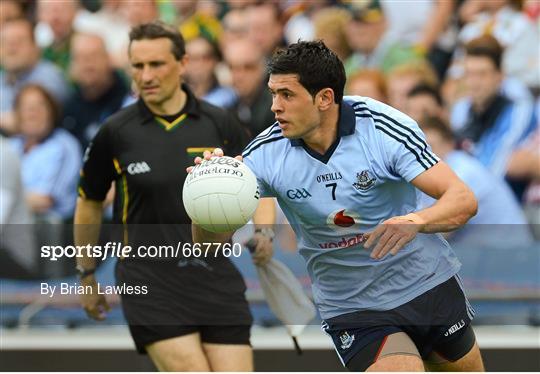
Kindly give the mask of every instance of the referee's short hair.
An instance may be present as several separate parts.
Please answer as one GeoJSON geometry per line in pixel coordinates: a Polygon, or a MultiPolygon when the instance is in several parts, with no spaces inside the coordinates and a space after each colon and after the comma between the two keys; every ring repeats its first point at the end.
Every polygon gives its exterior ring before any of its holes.
{"type": "Polygon", "coordinates": [[[329,49],[320,39],[316,41],[299,41],[284,49],[278,50],[272,57],[268,64],[268,74],[294,74],[298,75],[299,83],[314,97],[321,90],[325,88],[331,88],[334,92],[334,101],[339,104],[342,100],[346,78],[343,64],[334,52],[329,49]]]}
{"type": "Polygon", "coordinates": [[[134,41],[149,39],[151,40],[161,38],[166,38],[170,40],[172,44],[172,53],[176,60],[180,60],[185,54],[185,42],[180,32],[171,26],[161,21],[155,21],[139,25],[132,28],[129,34],[129,45],[134,41]]]}

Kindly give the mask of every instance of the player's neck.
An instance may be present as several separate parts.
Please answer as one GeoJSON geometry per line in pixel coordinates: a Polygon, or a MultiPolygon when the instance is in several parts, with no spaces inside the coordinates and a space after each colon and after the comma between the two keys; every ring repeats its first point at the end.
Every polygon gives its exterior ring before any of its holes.
{"type": "Polygon", "coordinates": [[[180,89],[176,90],[173,96],[167,100],[159,104],[147,103],[146,104],[153,114],[165,116],[169,115],[173,115],[181,111],[185,105],[187,101],[187,93],[180,89]]]}
{"type": "Polygon", "coordinates": [[[335,141],[338,135],[339,108],[338,104],[326,113],[323,113],[319,126],[312,131],[306,136],[303,139],[306,145],[313,150],[321,154],[325,154],[335,141]]]}

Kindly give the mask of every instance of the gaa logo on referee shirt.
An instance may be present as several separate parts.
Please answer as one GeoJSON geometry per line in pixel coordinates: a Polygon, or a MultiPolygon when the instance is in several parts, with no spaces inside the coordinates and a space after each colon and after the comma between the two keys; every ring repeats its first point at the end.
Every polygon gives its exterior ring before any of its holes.
{"type": "Polygon", "coordinates": [[[150,172],[152,170],[146,162],[142,161],[143,162],[137,162],[129,164],[127,168],[127,172],[131,175],[146,173],[150,172]]]}

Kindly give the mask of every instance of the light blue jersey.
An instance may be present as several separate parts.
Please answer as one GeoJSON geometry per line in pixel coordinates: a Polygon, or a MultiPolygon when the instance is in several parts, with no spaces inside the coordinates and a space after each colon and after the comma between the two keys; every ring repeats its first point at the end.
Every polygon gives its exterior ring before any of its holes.
{"type": "Polygon", "coordinates": [[[345,97],[340,110],[338,138],[325,155],[317,154],[305,146],[302,140],[291,140],[284,138],[277,123],[264,131],[247,146],[243,154],[245,162],[257,176],[262,196],[276,197],[297,236],[299,251],[304,258],[313,283],[313,295],[323,319],[327,319],[346,313],[362,310],[387,310],[400,306],[450,278],[459,270],[460,264],[447,243],[439,234],[419,234],[395,256],[388,255],[380,260],[370,259],[370,252],[361,245],[362,234],[372,230],[381,222],[395,216],[404,215],[417,210],[417,191],[410,181],[437,163],[439,159],[432,153],[416,123],[403,113],[372,99],[357,96],[345,97]]]}

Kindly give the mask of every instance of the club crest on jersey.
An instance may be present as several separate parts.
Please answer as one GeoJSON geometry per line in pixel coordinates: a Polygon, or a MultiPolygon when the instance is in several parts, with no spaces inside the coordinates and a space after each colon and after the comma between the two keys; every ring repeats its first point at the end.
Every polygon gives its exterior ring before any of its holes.
{"type": "Polygon", "coordinates": [[[358,190],[362,190],[364,191],[369,189],[374,183],[376,179],[372,177],[368,170],[365,170],[361,172],[356,174],[357,181],[352,185],[358,190]]]}
{"type": "Polygon", "coordinates": [[[354,333],[353,335],[348,335],[350,334],[346,331],[340,335],[340,339],[341,343],[342,343],[340,348],[343,350],[345,350],[351,347],[355,339],[354,333]]]}

